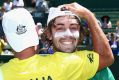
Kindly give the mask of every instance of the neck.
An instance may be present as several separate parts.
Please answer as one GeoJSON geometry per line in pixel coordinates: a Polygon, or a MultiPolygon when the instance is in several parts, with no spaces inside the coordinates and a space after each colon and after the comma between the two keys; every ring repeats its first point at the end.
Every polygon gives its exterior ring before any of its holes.
{"type": "Polygon", "coordinates": [[[20,52],[15,53],[14,55],[15,57],[20,59],[21,60],[29,58],[35,55],[36,53],[36,51],[35,51],[34,47],[29,47],[31,48],[28,48],[20,52]]]}

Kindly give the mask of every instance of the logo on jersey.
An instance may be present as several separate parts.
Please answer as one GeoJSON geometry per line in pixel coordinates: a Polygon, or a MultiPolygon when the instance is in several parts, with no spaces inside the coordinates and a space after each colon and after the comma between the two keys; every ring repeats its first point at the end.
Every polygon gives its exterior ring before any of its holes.
{"type": "Polygon", "coordinates": [[[89,53],[87,56],[88,60],[89,58],[90,63],[94,62],[94,58],[93,53],[89,53]]]}

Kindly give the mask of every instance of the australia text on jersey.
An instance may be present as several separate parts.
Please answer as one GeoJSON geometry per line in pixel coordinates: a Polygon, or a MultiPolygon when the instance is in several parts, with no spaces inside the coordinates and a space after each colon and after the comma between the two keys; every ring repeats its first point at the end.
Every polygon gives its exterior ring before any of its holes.
{"type": "Polygon", "coordinates": [[[31,79],[30,80],[54,80],[50,77],[52,76],[47,76],[49,77],[43,77],[40,79],[39,78],[31,79]]]}

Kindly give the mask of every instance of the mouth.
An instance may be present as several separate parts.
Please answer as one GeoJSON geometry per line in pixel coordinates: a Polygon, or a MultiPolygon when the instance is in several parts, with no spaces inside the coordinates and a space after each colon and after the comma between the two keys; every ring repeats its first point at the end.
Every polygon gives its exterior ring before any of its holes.
{"type": "Polygon", "coordinates": [[[76,45],[76,41],[77,42],[75,38],[70,38],[66,37],[68,38],[61,38],[57,41],[56,46],[56,48],[60,51],[66,52],[70,52],[74,51],[76,45]]]}
{"type": "Polygon", "coordinates": [[[65,40],[64,42],[64,40],[60,42],[60,46],[61,48],[60,49],[64,52],[72,52],[74,50],[75,44],[73,40],[65,40]]]}
{"type": "Polygon", "coordinates": [[[62,43],[62,44],[67,46],[68,48],[68,45],[72,45],[75,41],[75,39],[73,38],[64,38],[59,41],[62,43]]]}
{"type": "Polygon", "coordinates": [[[72,44],[77,40],[75,38],[69,37],[71,38],[65,37],[67,38],[61,38],[60,41],[63,45],[64,44],[68,45],[72,44]]]}
{"type": "Polygon", "coordinates": [[[66,41],[62,42],[64,45],[71,45],[73,43],[70,41],[66,41]]]}

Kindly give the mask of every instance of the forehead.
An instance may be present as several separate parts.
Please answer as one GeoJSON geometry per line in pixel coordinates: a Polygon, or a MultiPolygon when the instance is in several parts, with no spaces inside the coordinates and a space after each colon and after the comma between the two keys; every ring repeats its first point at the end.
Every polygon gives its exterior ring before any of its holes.
{"type": "Polygon", "coordinates": [[[55,19],[55,23],[63,23],[67,22],[70,23],[68,22],[73,23],[79,23],[77,18],[75,16],[71,16],[67,15],[68,16],[60,16],[56,18],[55,19]]]}

